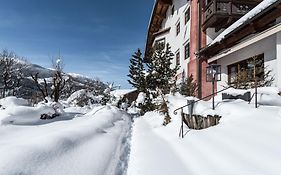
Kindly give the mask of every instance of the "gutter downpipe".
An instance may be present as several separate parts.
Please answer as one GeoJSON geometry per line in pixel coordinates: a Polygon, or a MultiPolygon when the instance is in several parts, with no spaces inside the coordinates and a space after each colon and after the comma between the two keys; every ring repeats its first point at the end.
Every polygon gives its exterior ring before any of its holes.
{"type": "MultiPolygon", "coordinates": [[[[202,39],[201,27],[202,13],[202,0],[199,0],[197,1],[198,5],[198,23],[197,27],[198,33],[197,50],[197,53],[199,53],[200,49],[202,45],[201,41],[202,39]]],[[[196,60],[197,66],[197,72],[198,88],[198,98],[201,99],[202,97],[202,64],[200,62],[200,57],[198,54],[196,60]]]]}

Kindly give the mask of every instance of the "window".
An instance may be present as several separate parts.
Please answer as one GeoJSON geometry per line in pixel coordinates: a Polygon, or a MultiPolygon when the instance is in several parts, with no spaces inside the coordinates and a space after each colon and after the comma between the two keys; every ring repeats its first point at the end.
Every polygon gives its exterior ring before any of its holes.
{"type": "Polygon", "coordinates": [[[165,47],[166,42],[165,44],[165,38],[160,38],[162,39],[159,39],[155,41],[155,45],[163,44],[165,47]]]}
{"type": "Polygon", "coordinates": [[[190,8],[188,8],[185,13],[185,24],[187,24],[187,23],[190,19],[190,8]]]}
{"type": "Polygon", "coordinates": [[[248,82],[254,82],[254,73],[255,63],[256,65],[256,76],[258,80],[263,80],[264,78],[264,54],[263,54],[256,56],[239,62],[228,66],[228,83],[230,84],[237,83],[237,81],[241,81],[245,80],[248,82]],[[255,61],[254,59],[255,57],[255,61]]]}
{"type": "Polygon", "coordinates": [[[179,50],[176,54],[176,65],[180,65],[180,53],[179,50]]]}
{"type": "Polygon", "coordinates": [[[190,56],[190,43],[187,43],[185,46],[185,50],[184,48],[185,52],[185,60],[189,58],[190,56]]]}
{"type": "Polygon", "coordinates": [[[177,36],[180,32],[180,22],[178,22],[176,26],[176,34],[177,36]]]}
{"type": "Polygon", "coordinates": [[[235,82],[236,81],[236,77],[238,72],[238,66],[236,65],[230,65],[232,66],[228,66],[228,81],[230,84],[235,82]]]}
{"type": "Polygon", "coordinates": [[[171,9],[171,14],[174,15],[174,13],[175,9],[174,4],[171,9]]]}

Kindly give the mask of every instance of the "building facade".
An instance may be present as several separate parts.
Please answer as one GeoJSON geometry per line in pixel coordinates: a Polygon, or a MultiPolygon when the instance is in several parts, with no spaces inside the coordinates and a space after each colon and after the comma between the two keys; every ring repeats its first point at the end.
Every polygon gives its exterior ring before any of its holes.
{"type": "MultiPolygon", "coordinates": [[[[214,63],[221,65],[222,71],[222,80],[217,83],[217,89],[221,90],[229,84],[235,83],[235,80],[241,71],[245,71],[249,83],[254,82],[254,73],[253,58],[257,59],[261,64],[264,71],[271,71],[270,76],[274,78],[272,85],[281,89],[281,60],[280,47],[281,25],[281,0],[264,0],[266,1],[253,2],[247,12],[225,29],[221,29],[217,30],[213,28],[209,29],[206,29],[207,41],[207,46],[200,51],[201,58],[206,59],[210,65],[214,63]]],[[[263,73],[259,79],[263,79],[263,73]]],[[[246,9],[245,5],[242,9],[246,9]]]]}
{"type": "Polygon", "coordinates": [[[211,94],[212,90],[211,83],[206,82],[206,67],[210,64],[219,64],[222,68],[222,80],[216,84],[216,88],[219,90],[226,86],[235,78],[241,66],[248,70],[251,65],[247,65],[248,60],[254,57],[258,57],[264,64],[264,68],[270,69],[274,80],[273,86],[281,87],[281,74],[280,65],[281,67],[280,25],[281,7],[280,9],[281,0],[190,0],[156,0],[149,25],[146,47],[146,53],[157,42],[169,43],[175,56],[174,63],[181,65],[176,79],[180,79],[192,75],[199,85],[198,97],[202,98],[211,94]]]}
{"type": "Polygon", "coordinates": [[[146,47],[146,52],[148,52],[151,47],[157,43],[163,43],[167,44],[168,42],[171,47],[171,50],[174,54],[174,58],[172,66],[179,65],[179,69],[175,78],[177,79],[177,83],[179,83],[185,79],[188,73],[188,65],[190,57],[190,2],[186,0],[169,1],[159,0],[155,2],[155,3],[150,23],[149,27],[148,36],[146,47]]]}

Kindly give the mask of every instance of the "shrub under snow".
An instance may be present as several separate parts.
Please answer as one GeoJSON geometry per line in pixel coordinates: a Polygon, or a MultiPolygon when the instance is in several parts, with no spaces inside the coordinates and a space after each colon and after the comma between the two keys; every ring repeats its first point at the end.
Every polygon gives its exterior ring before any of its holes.
{"type": "Polygon", "coordinates": [[[82,107],[88,105],[90,105],[94,103],[99,103],[101,101],[101,97],[97,96],[94,96],[92,93],[85,89],[80,89],[82,90],[79,90],[73,93],[67,100],[67,102],[74,105],[74,106],[78,106],[82,107]]]}
{"type": "Polygon", "coordinates": [[[15,97],[16,96],[11,96],[1,99],[0,100],[0,106],[1,108],[5,108],[17,106],[28,106],[30,105],[28,101],[24,99],[15,97]]]}

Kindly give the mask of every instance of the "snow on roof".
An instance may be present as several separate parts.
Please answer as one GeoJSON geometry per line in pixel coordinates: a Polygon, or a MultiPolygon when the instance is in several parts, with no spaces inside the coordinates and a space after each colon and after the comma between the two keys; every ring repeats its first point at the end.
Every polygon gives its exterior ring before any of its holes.
{"type": "Polygon", "coordinates": [[[234,23],[226,29],[213,40],[209,45],[210,46],[218,42],[219,42],[224,39],[226,35],[227,35],[249,20],[254,17],[265,9],[267,8],[274,3],[278,1],[279,0],[263,0],[263,1],[250,11],[234,23]]]}
{"type": "Polygon", "coordinates": [[[115,96],[116,97],[121,97],[125,95],[126,94],[136,91],[138,89],[118,89],[120,90],[115,90],[111,92],[110,93],[110,94],[115,96]]]}

